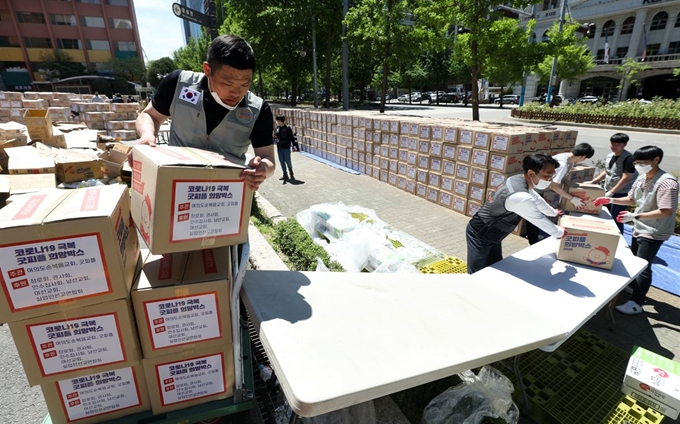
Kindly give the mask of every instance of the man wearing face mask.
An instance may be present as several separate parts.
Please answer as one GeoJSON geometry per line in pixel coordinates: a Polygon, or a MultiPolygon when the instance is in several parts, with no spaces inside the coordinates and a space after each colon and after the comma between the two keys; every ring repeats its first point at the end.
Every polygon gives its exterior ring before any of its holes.
{"type": "Polygon", "coordinates": [[[626,197],[615,198],[607,197],[600,197],[595,200],[595,205],[604,205],[613,204],[625,208],[615,217],[618,223],[629,223],[633,225],[633,231],[631,249],[633,254],[648,261],[648,265],[634,281],[631,285],[633,290],[630,300],[623,304],[615,307],[620,312],[626,314],[637,314],[643,311],[642,306],[652,282],[652,271],[651,264],[662,244],[674,234],[675,220],[674,216],[678,206],[678,181],[673,175],[660,169],[659,165],[663,157],[663,151],[657,146],[646,146],[637,150],[633,155],[634,166],[639,176],[635,181],[626,197]],[[631,205],[636,205],[634,212],[630,212],[624,209],[631,205]]]}
{"type": "MultiPolygon", "coordinates": [[[[633,163],[632,154],[625,149],[629,140],[628,134],[620,133],[616,133],[610,137],[610,147],[612,152],[606,157],[604,162],[605,170],[590,182],[594,184],[604,180],[604,188],[606,192],[605,196],[615,198],[626,197],[637,175],[633,163]]],[[[606,206],[613,217],[617,216],[625,207],[614,204],[606,206]]],[[[623,233],[623,224],[616,222],[621,233],[623,233]]]]}
{"type": "Polygon", "coordinates": [[[252,143],[255,156],[248,163],[241,175],[252,189],[256,190],[275,171],[274,149],[272,140],[273,118],[271,108],[266,102],[249,91],[255,70],[255,57],[251,46],[242,38],[230,35],[223,35],[214,39],[208,49],[207,58],[203,65],[203,73],[177,70],[166,76],[160,83],[152,100],[137,119],[136,126],[140,144],[156,145],[156,136],[161,124],[172,116],[172,123],[169,135],[169,145],[191,147],[214,152],[237,164],[246,165],[246,152],[252,143]]]}
{"type": "Polygon", "coordinates": [[[564,229],[554,224],[548,217],[558,216],[559,211],[548,205],[542,197],[534,189],[544,190],[549,187],[556,169],[560,166],[558,161],[546,154],[533,154],[523,158],[523,174],[510,176],[496,191],[489,195],[485,203],[469,222],[466,230],[468,274],[471,274],[502,260],[502,242],[515,228],[522,217],[555,238],[562,238],[565,233],[564,229]]]}

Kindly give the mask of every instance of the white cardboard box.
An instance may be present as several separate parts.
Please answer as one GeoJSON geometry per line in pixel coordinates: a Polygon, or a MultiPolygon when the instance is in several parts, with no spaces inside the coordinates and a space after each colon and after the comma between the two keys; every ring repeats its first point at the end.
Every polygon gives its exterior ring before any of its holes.
{"type": "Polygon", "coordinates": [[[636,345],[629,360],[622,386],[622,392],[673,419],[677,419],[680,414],[680,363],[670,360],[636,345]]]}

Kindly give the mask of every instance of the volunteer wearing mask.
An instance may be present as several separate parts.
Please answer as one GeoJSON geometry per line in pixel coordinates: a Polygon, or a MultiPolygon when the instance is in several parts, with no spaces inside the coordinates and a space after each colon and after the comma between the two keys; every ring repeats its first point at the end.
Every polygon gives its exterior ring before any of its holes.
{"type": "MultiPolygon", "coordinates": [[[[632,155],[625,149],[629,140],[628,134],[620,133],[616,133],[610,137],[610,149],[613,152],[606,156],[604,163],[605,170],[590,182],[594,184],[604,180],[604,188],[606,192],[605,196],[615,198],[626,197],[637,175],[634,169],[632,155]]],[[[619,205],[612,204],[607,206],[612,216],[615,217],[625,208],[619,205]]],[[[617,223],[620,232],[623,233],[623,224],[617,223]]]]}
{"type": "Polygon", "coordinates": [[[502,241],[514,230],[522,217],[555,238],[562,238],[565,233],[564,229],[554,224],[548,217],[554,217],[558,215],[559,211],[549,206],[541,196],[533,189],[543,190],[549,187],[556,169],[560,166],[557,160],[546,154],[533,154],[523,158],[523,174],[510,176],[495,192],[490,194],[484,204],[468,223],[466,231],[468,273],[471,274],[502,260],[502,241]]]}
{"type": "Polygon", "coordinates": [[[664,241],[669,239],[674,233],[675,223],[675,212],[678,207],[678,181],[673,175],[660,169],[659,165],[663,157],[663,151],[657,146],[646,146],[635,151],[632,157],[635,168],[639,176],[634,182],[626,197],[615,198],[609,197],[600,197],[595,200],[595,205],[618,205],[624,208],[615,218],[619,224],[630,223],[633,227],[632,243],[630,247],[633,254],[648,261],[648,265],[631,284],[633,291],[629,301],[615,308],[620,312],[626,314],[637,314],[643,311],[642,307],[652,282],[652,269],[651,264],[664,241]],[[636,205],[634,212],[624,210],[631,205],[636,205]]]}
{"type": "Polygon", "coordinates": [[[255,70],[255,57],[251,46],[242,38],[230,35],[223,35],[214,39],[208,49],[207,58],[203,65],[203,73],[176,70],[169,74],[161,81],[153,98],[137,119],[136,128],[141,144],[155,145],[158,131],[161,124],[172,117],[169,139],[169,146],[181,146],[197,148],[218,153],[228,160],[241,165],[246,165],[246,153],[251,143],[255,154],[241,175],[252,189],[256,190],[275,171],[274,149],[272,140],[273,126],[273,116],[270,107],[266,102],[249,91],[255,70]]]}

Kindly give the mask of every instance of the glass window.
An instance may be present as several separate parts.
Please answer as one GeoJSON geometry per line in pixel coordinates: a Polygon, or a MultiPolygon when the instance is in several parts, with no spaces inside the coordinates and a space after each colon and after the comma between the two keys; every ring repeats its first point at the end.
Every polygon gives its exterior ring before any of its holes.
{"type": "Polygon", "coordinates": [[[615,23],[613,20],[609,20],[603,25],[602,29],[601,36],[612,36],[614,35],[615,23]]]}
{"type": "Polygon", "coordinates": [[[12,21],[10,12],[8,11],[10,10],[0,10],[0,22],[10,22],[12,21]]]}
{"type": "Polygon", "coordinates": [[[653,56],[658,54],[660,49],[660,43],[655,43],[657,44],[648,44],[646,49],[647,51],[647,56],[653,56]]]}
{"type": "Polygon", "coordinates": [[[625,20],[624,21],[622,25],[620,34],[622,35],[627,34],[632,34],[635,23],[635,17],[630,17],[625,20]]]}
{"type": "Polygon", "coordinates": [[[27,48],[53,48],[51,41],[49,38],[28,37],[24,37],[24,41],[27,48]]]}
{"type": "Polygon", "coordinates": [[[79,39],[57,39],[57,47],[61,49],[69,49],[82,50],[82,45],[79,39]]]}
{"type": "Polygon", "coordinates": [[[557,8],[557,0],[544,0],[543,3],[542,11],[546,11],[551,10],[557,8]]]}
{"type": "Polygon", "coordinates": [[[680,52],[680,41],[676,41],[674,42],[670,42],[668,48],[668,54],[679,54],[680,52]]]}
{"type": "Polygon", "coordinates": [[[81,23],[81,25],[85,27],[90,27],[103,28],[105,27],[105,23],[103,18],[101,17],[82,16],[80,17],[81,23]]]}
{"type": "Polygon", "coordinates": [[[117,41],[116,44],[116,50],[119,51],[136,51],[136,44],[135,42],[123,41],[117,41]]]}
{"type": "Polygon", "coordinates": [[[50,14],[52,24],[57,25],[75,26],[77,25],[76,20],[74,15],[56,15],[52,14],[51,16],[50,14]]]}
{"type": "Polygon", "coordinates": [[[128,4],[127,0],[106,0],[106,4],[108,5],[115,6],[128,6],[128,4]]]}
{"type": "Polygon", "coordinates": [[[109,27],[119,29],[132,29],[132,24],[130,19],[109,18],[109,27]]]}
{"type": "Polygon", "coordinates": [[[618,58],[624,58],[627,54],[628,48],[627,46],[625,47],[620,47],[616,49],[616,53],[615,57],[618,58]]]}
{"type": "Polygon", "coordinates": [[[110,46],[108,41],[106,40],[87,40],[87,49],[90,50],[110,50],[110,46]]]}
{"type": "Polygon", "coordinates": [[[661,30],[665,29],[667,22],[668,18],[668,14],[666,12],[662,11],[662,12],[657,13],[653,18],[651,22],[650,29],[650,31],[657,30],[661,30]]]}
{"type": "Polygon", "coordinates": [[[596,60],[604,60],[604,49],[599,49],[597,52],[595,59],[596,60]]]}
{"type": "Polygon", "coordinates": [[[548,42],[549,40],[548,33],[547,29],[543,34],[542,38],[542,42],[548,42]]]}
{"type": "Polygon", "coordinates": [[[675,28],[680,27],[680,14],[678,14],[678,18],[677,16],[675,24],[674,26],[675,28]]]}
{"type": "Polygon", "coordinates": [[[22,23],[35,23],[44,24],[46,23],[44,15],[42,13],[28,12],[16,12],[18,21],[22,23]]]}
{"type": "Polygon", "coordinates": [[[0,36],[0,47],[20,47],[19,41],[18,37],[12,36],[0,36]]]}

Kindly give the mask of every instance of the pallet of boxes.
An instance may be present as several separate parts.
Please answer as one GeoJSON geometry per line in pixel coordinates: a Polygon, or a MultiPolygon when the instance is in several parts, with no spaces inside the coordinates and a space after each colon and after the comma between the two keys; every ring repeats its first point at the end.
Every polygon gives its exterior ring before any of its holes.
{"type": "Polygon", "coordinates": [[[75,190],[43,189],[22,194],[0,210],[0,282],[3,294],[0,300],[0,321],[9,324],[29,385],[41,385],[52,423],[98,423],[137,413],[142,418],[233,396],[234,388],[234,355],[230,301],[232,282],[230,246],[246,240],[252,192],[239,177],[242,168],[219,157],[196,149],[165,147],[154,149],[136,148],[132,197],[126,185],[97,186],[75,190]],[[138,230],[151,251],[139,248],[138,230]]]}

